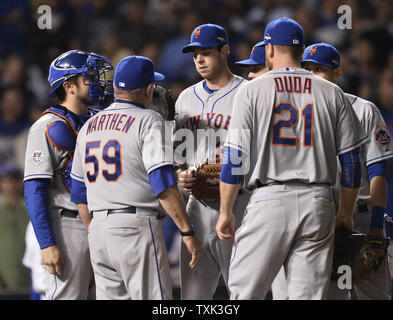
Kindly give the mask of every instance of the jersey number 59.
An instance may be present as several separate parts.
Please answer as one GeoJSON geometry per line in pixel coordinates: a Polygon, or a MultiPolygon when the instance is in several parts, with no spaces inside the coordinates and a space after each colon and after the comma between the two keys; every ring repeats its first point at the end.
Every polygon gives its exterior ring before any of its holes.
{"type": "Polygon", "coordinates": [[[113,166],[111,170],[105,169],[101,169],[101,173],[105,180],[109,182],[114,182],[118,180],[122,173],[121,154],[121,147],[120,143],[116,140],[109,140],[103,147],[101,153],[101,141],[100,140],[96,141],[91,141],[86,143],[85,154],[85,164],[92,164],[94,171],[86,170],[86,176],[89,182],[92,183],[96,182],[97,178],[100,173],[101,160],[108,166],[113,166]],[[97,152],[102,155],[100,157],[96,155],[97,152]]]}

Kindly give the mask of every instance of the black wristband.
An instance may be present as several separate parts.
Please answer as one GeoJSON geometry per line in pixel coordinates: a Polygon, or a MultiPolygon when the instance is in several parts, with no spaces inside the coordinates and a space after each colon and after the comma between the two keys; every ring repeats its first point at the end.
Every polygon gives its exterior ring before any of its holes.
{"type": "Polygon", "coordinates": [[[180,231],[180,235],[183,237],[188,236],[194,236],[194,232],[193,227],[192,225],[191,228],[189,231],[183,232],[180,230],[178,231],[180,231]]]}

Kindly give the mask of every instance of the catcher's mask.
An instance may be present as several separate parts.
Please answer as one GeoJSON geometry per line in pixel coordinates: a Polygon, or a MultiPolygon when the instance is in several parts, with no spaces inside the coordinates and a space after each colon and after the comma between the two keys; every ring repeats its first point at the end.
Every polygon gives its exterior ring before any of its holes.
{"type": "Polygon", "coordinates": [[[100,55],[93,53],[89,53],[79,50],[72,50],[62,54],[53,61],[50,66],[48,79],[51,89],[49,96],[51,97],[55,95],[55,91],[67,80],[79,74],[82,74],[84,84],[89,86],[89,95],[92,104],[101,107],[107,106],[113,99],[113,91],[112,80],[106,79],[106,72],[113,70],[113,66],[108,59],[100,55]]]}

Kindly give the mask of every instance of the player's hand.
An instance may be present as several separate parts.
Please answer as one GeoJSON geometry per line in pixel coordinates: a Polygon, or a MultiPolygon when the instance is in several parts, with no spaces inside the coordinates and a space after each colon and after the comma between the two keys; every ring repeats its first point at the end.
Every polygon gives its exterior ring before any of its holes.
{"type": "Polygon", "coordinates": [[[194,268],[198,261],[200,257],[201,249],[201,244],[199,240],[196,236],[186,236],[181,238],[186,246],[188,253],[192,256],[191,260],[189,264],[190,268],[194,268]]]}
{"type": "Polygon", "coordinates": [[[224,240],[229,240],[233,239],[234,235],[234,231],[235,219],[234,215],[231,213],[223,213],[221,211],[215,228],[218,235],[219,239],[224,240]]]}
{"type": "Polygon", "coordinates": [[[191,194],[192,190],[192,187],[196,180],[191,169],[186,169],[188,170],[182,171],[179,175],[179,184],[186,193],[191,194]]]}
{"type": "Polygon", "coordinates": [[[62,273],[64,264],[64,258],[59,249],[57,245],[52,245],[41,250],[42,256],[42,264],[45,270],[52,274],[56,275],[60,275],[62,273]]]}

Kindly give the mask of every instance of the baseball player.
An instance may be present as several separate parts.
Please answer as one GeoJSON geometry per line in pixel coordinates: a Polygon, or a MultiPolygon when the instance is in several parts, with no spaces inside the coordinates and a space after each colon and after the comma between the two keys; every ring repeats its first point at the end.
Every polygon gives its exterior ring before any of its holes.
{"type": "Polygon", "coordinates": [[[265,63],[265,48],[262,46],[258,47],[254,46],[251,51],[249,59],[239,61],[235,62],[235,64],[246,67],[249,69],[248,78],[251,80],[256,78],[269,71],[265,63]]]}
{"type": "MultiPolygon", "coordinates": [[[[362,166],[362,176],[360,190],[355,207],[354,218],[354,226],[357,231],[373,236],[384,237],[384,216],[387,195],[386,166],[387,161],[393,157],[393,145],[385,122],[378,108],[371,102],[350,94],[346,94],[363,128],[368,135],[368,141],[360,147],[360,158],[362,166]]],[[[306,48],[302,60],[302,67],[323,78],[335,84],[342,73],[340,65],[340,55],[336,48],[326,43],[316,43],[306,48]]],[[[391,300],[391,287],[388,263],[387,258],[384,263],[370,279],[354,288],[358,299],[368,299],[391,300]]],[[[329,299],[341,299],[350,298],[350,290],[340,290],[335,283],[331,283],[329,290],[329,299]]]]}
{"type": "Polygon", "coordinates": [[[165,123],[158,113],[148,108],[152,100],[154,81],[165,79],[163,75],[154,72],[154,66],[150,59],[140,56],[128,56],[119,62],[114,75],[114,103],[87,121],[78,136],[71,176],[73,179],[71,200],[78,204],[79,211],[86,218],[92,212],[92,220],[87,219],[89,233],[88,238],[91,258],[95,276],[97,299],[172,299],[172,287],[170,271],[161,222],[167,212],[179,228],[185,246],[192,257],[188,262],[188,267],[194,268],[200,253],[200,242],[194,235],[173,171],[174,162],[170,136],[165,142],[165,123]]]}
{"type": "MultiPolygon", "coordinates": [[[[269,71],[266,65],[265,56],[265,46],[253,46],[249,59],[236,62],[234,63],[248,68],[249,68],[249,72],[248,77],[251,80],[257,78],[262,75],[269,71]]],[[[284,269],[282,266],[272,284],[271,290],[272,294],[274,300],[284,300],[288,299],[287,286],[284,269]]]]}
{"type": "Polygon", "coordinates": [[[114,69],[109,61],[105,58],[96,54],[73,49],[56,58],[50,65],[48,80],[51,86],[50,96],[56,95],[60,101],[60,105],[53,106],[46,110],[41,117],[29,130],[26,150],[24,179],[26,204],[33,228],[41,249],[43,267],[48,271],[46,275],[46,299],[80,299],[95,298],[94,278],[90,262],[86,230],[80,216],[78,214],[76,205],[70,201],[70,172],[76,139],[79,131],[87,119],[98,111],[89,107],[89,105],[100,105],[110,98],[112,93],[106,89],[112,82],[104,78],[105,72],[114,69]]]}
{"type": "Polygon", "coordinates": [[[264,45],[266,52],[266,63],[270,71],[242,86],[235,97],[233,114],[238,116],[232,120],[225,145],[225,152],[228,162],[222,166],[220,190],[221,196],[220,214],[216,229],[221,240],[233,239],[236,220],[232,212],[233,204],[243,178],[248,189],[253,191],[240,228],[236,231],[228,280],[231,299],[264,299],[280,268],[284,266],[288,288],[289,299],[324,299],[328,288],[332,261],[332,245],[335,225],[353,229],[352,213],[360,182],[359,146],[368,138],[359,131],[359,122],[348,101],[340,88],[298,67],[304,48],[304,33],[302,27],[292,19],[280,18],[269,23],[265,29],[264,38],[257,46],[264,45]],[[336,220],[331,187],[335,183],[337,170],[336,153],[340,157],[344,174],[342,175],[340,205],[336,220]]]}
{"type": "MultiPolygon", "coordinates": [[[[215,162],[217,157],[221,157],[226,134],[233,116],[232,109],[234,95],[247,80],[232,74],[227,65],[227,59],[229,52],[228,38],[225,29],[215,24],[205,24],[195,28],[191,35],[190,44],[184,47],[182,53],[192,52],[196,69],[203,80],[181,92],[176,102],[177,128],[191,132],[195,140],[194,147],[186,150],[186,159],[181,159],[185,165],[187,169],[180,172],[178,176],[180,185],[186,193],[190,194],[196,179],[193,174],[193,168],[207,160],[215,162]],[[221,135],[218,140],[212,139],[206,143],[204,139],[198,139],[198,135],[204,134],[214,136],[219,131],[221,135]]],[[[219,201],[208,199],[196,199],[191,193],[187,205],[187,212],[196,234],[201,241],[203,250],[198,264],[194,269],[187,268],[187,255],[185,246],[181,245],[180,263],[181,299],[212,299],[222,274],[225,285],[227,282],[232,243],[219,241],[214,229],[219,213],[219,201]]],[[[248,194],[242,190],[237,197],[234,211],[240,225],[241,215],[248,201],[248,194]]]]}

